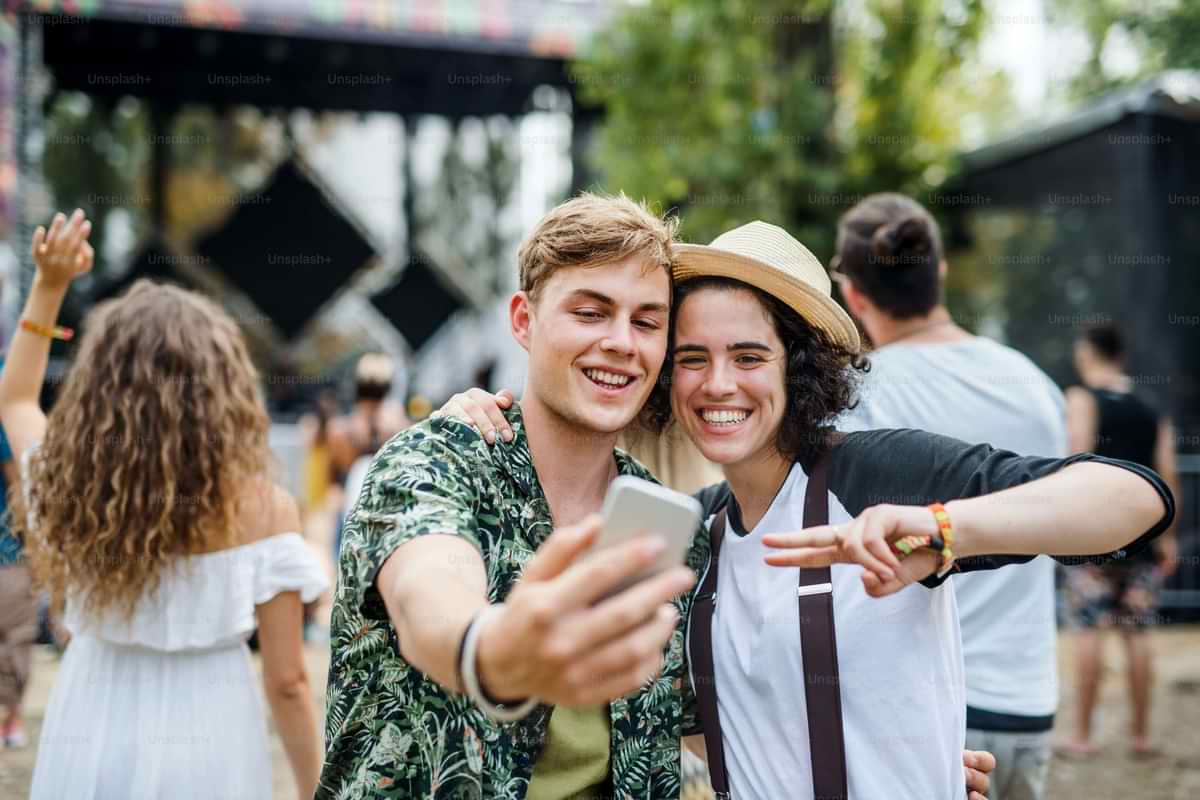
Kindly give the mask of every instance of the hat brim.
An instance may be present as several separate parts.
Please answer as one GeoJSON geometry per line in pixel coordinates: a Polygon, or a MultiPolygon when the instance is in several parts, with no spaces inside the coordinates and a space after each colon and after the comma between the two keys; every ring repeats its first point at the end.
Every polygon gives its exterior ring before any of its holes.
{"type": "Polygon", "coordinates": [[[784,302],[808,322],[826,333],[833,342],[855,353],[860,352],[862,345],[858,330],[850,317],[836,301],[813,287],[757,259],[706,245],[678,244],[674,246],[673,276],[675,281],[707,276],[731,278],[753,286],[784,302]]]}

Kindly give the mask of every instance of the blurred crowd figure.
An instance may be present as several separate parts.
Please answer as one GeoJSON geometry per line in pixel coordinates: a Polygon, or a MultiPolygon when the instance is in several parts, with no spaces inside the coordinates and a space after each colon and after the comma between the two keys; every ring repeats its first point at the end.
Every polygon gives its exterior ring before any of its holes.
{"type": "Polygon", "coordinates": [[[303,652],[302,606],[323,592],[329,584],[301,534],[297,502],[270,479],[267,414],[257,373],[238,325],[210,299],[186,290],[141,279],[120,296],[93,308],[49,418],[39,405],[52,339],[71,337],[56,318],[73,280],[91,270],[90,224],[79,210],[33,235],[35,277],[0,380],[0,417],[19,468],[20,491],[11,493],[12,519],[37,582],[48,590],[70,636],[43,719],[30,795],[35,800],[135,797],[271,797],[272,777],[265,698],[294,775],[298,798],[312,797],[323,755],[303,652]],[[262,692],[246,642],[256,629],[262,658],[262,692]]]}
{"type": "MultiPolygon", "coordinates": [[[[1150,710],[1154,677],[1152,644],[1146,634],[1157,621],[1158,594],[1164,581],[1177,567],[1177,539],[1174,525],[1155,542],[1156,548],[1141,551],[1124,560],[1101,566],[1089,565],[1070,569],[1068,579],[1071,619],[1078,628],[1076,655],[1078,708],[1072,738],[1061,748],[1064,754],[1087,758],[1099,750],[1093,739],[1092,719],[1103,671],[1101,629],[1114,628],[1120,632],[1125,652],[1129,695],[1132,707],[1130,748],[1134,756],[1152,756],[1157,752],[1150,735],[1150,710]]],[[[1137,393],[1133,379],[1125,372],[1126,345],[1120,329],[1111,323],[1086,328],[1074,343],[1074,364],[1083,385],[1066,390],[1071,452],[1089,452],[1142,464],[1159,472],[1179,498],[1173,424],[1169,417],[1159,413],[1137,393]]]]}
{"type": "MultiPolygon", "coordinates": [[[[840,220],[834,274],[851,315],[862,325],[875,347],[858,406],[839,421],[841,431],[912,427],[972,442],[984,442],[1016,453],[1061,458],[1068,454],[1063,393],[1045,373],[1019,352],[957,326],[943,302],[947,269],[939,227],[926,209],[907,196],[887,193],[867,196],[840,220]]],[[[1050,736],[1058,700],[1053,560],[1043,557],[999,570],[955,575],[954,582],[960,623],[966,683],[967,749],[992,751],[998,761],[988,793],[993,800],[1039,800],[1044,797],[1051,752],[1050,736]]]]}
{"type": "Polygon", "coordinates": [[[402,404],[390,398],[396,376],[396,365],[391,357],[381,353],[366,353],[358,359],[354,375],[354,405],[348,414],[332,418],[329,423],[327,441],[334,482],[344,486],[351,473],[364,457],[369,458],[393,435],[408,426],[409,422],[402,404]]]}
{"type": "Polygon", "coordinates": [[[340,547],[341,526],[355,501],[364,476],[374,455],[387,440],[411,424],[405,407],[392,397],[397,375],[397,366],[391,357],[382,353],[366,353],[357,360],[354,373],[353,405],[348,413],[340,414],[335,396],[329,392],[318,395],[313,412],[302,421],[307,439],[304,472],[306,511],[315,527],[328,528],[332,519],[332,554],[335,564],[340,547]]]}
{"type": "Polygon", "coordinates": [[[330,493],[337,489],[334,483],[329,441],[330,422],[339,414],[336,397],[332,391],[323,391],[315,399],[312,411],[301,418],[300,423],[304,436],[305,450],[303,472],[303,507],[306,513],[324,508],[330,498],[330,493]]]}
{"type": "MultiPolygon", "coordinates": [[[[22,714],[23,700],[30,673],[32,649],[36,636],[38,620],[36,601],[28,568],[25,563],[21,543],[9,528],[7,498],[9,488],[18,486],[17,470],[6,434],[0,425],[0,747],[14,749],[26,747],[27,741],[22,714]]],[[[0,360],[0,374],[3,370],[3,360],[0,360]]]]}

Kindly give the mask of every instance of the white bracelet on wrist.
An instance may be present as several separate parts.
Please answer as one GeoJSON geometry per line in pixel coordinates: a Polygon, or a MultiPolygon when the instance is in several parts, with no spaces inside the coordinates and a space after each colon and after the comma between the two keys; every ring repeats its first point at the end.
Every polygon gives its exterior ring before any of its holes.
{"type": "Polygon", "coordinates": [[[531,697],[511,708],[494,704],[485,697],[476,671],[479,636],[486,623],[503,611],[503,604],[496,604],[483,609],[473,619],[464,634],[459,667],[465,693],[483,712],[493,719],[503,722],[517,721],[528,715],[540,702],[538,698],[531,697]]]}

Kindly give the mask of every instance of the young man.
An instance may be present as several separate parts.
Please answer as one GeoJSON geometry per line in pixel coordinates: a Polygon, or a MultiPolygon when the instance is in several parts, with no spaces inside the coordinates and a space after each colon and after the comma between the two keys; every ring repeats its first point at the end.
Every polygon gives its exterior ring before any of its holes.
{"type": "Polygon", "coordinates": [[[652,539],[582,559],[598,531],[597,512],[609,483],[619,474],[652,477],[614,446],[618,435],[638,414],[659,374],[667,350],[673,225],[627,199],[583,195],[552,210],[525,241],[519,253],[521,288],[509,302],[512,333],[529,354],[528,378],[521,403],[506,413],[513,437],[490,447],[467,423],[436,416],[391,439],[375,458],[345,529],[333,613],[327,712],[327,753],[317,799],[421,797],[554,798],[603,796],[678,797],[680,735],[697,727],[685,707],[682,619],[687,613],[695,573],[707,557],[707,537],[697,537],[685,566],[655,576],[601,602],[608,589],[650,564],[663,545],[652,539]]]}
{"type": "MultiPolygon", "coordinates": [[[[984,442],[1024,455],[1067,456],[1067,439],[1063,396],[1055,384],[1023,354],[985,338],[971,335],[954,323],[942,300],[946,268],[937,224],[925,209],[908,197],[891,193],[870,195],[845,214],[839,225],[837,275],[848,308],[876,345],[858,406],[838,423],[845,431],[887,428],[916,428],[964,440],[984,442]]],[[[1026,564],[954,577],[962,638],[967,704],[967,747],[994,752],[999,763],[990,783],[992,800],[1037,800],[1044,796],[1050,753],[1050,734],[1058,701],[1053,561],[1042,556],[1026,564]]]]}

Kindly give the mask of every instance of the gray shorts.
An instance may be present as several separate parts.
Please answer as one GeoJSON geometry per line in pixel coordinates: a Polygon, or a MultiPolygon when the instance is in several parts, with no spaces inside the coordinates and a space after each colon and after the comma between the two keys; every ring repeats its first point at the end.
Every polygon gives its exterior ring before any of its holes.
{"type": "Polygon", "coordinates": [[[966,732],[966,748],[972,750],[984,750],[992,753],[997,761],[997,766],[990,776],[989,800],[1040,800],[1044,799],[1051,753],[1051,731],[1032,732],[1008,732],[986,731],[968,728],[966,732]]]}

